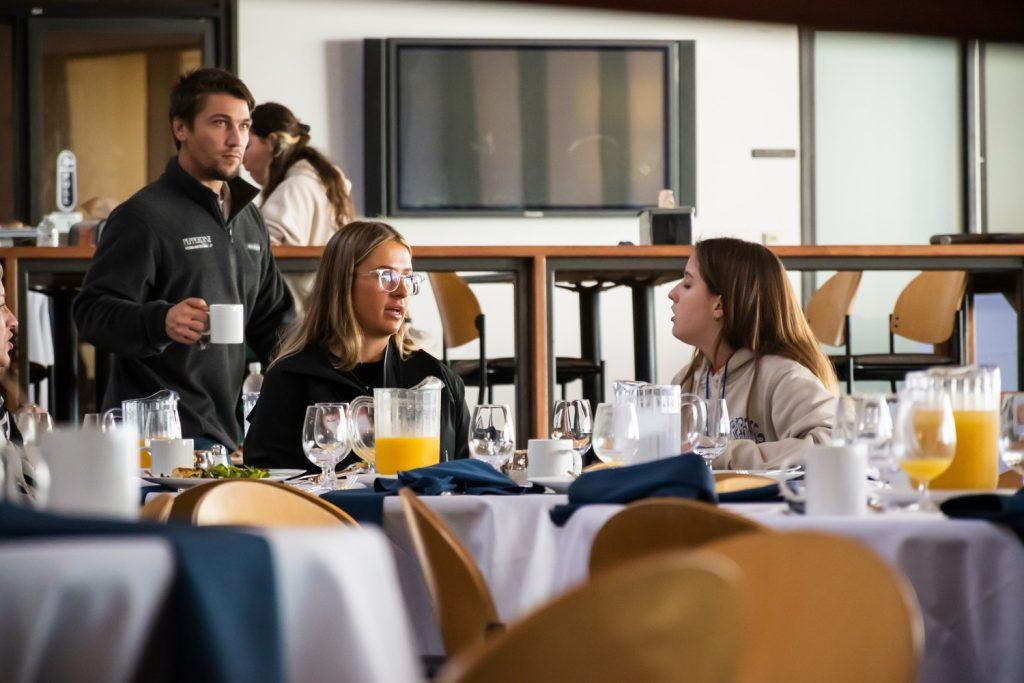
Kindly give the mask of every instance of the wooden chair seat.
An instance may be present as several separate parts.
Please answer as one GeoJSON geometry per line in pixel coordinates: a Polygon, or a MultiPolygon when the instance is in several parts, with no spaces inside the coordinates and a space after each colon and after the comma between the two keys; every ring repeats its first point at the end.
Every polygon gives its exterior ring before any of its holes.
{"type": "Polygon", "coordinates": [[[708,503],[674,498],[652,498],[632,503],[610,518],[598,532],[593,541],[588,565],[592,575],[638,559],[670,551],[695,548],[708,542],[739,533],[767,532],[766,528],[752,520],[729,512],[708,503]]]}
{"type": "Polygon", "coordinates": [[[755,634],[749,631],[745,617],[749,582],[724,558],[707,557],[695,558],[684,552],[673,552],[608,572],[561,597],[510,627],[508,631],[475,646],[452,660],[437,679],[443,682],[478,683],[509,683],[523,681],[559,681],[673,683],[680,680],[695,683],[730,683],[737,680],[738,652],[755,634]]]}
{"type": "Polygon", "coordinates": [[[183,492],[176,497],[170,513],[171,520],[192,525],[247,525],[264,527],[359,526],[355,520],[342,510],[317,497],[281,483],[236,479],[216,481],[194,487],[183,492]]]}

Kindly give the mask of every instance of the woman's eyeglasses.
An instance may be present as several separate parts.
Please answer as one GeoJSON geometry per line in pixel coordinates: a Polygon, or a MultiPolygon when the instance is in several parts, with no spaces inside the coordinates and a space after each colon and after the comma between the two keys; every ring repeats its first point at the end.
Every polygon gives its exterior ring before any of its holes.
{"type": "Polygon", "coordinates": [[[371,275],[376,275],[381,289],[386,292],[395,292],[403,281],[404,281],[407,292],[411,295],[418,295],[425,276],[420,273],[415,273],[403,274],[388,268],[379,268],[364,274],[371,275]]]}

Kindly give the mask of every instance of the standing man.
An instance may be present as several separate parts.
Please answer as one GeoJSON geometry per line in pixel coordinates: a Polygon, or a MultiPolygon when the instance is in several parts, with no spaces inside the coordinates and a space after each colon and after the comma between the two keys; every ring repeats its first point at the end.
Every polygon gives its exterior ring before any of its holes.
{"type": "Polygon", "coordinates": [[[248,141],[254,99],[243,82],[223,69],[203,68],[183,76],[171,91],[170,120],[178,155],[170,159],[162,176],[124,202],[110,215],[80,293],[74,303],[74,315],[81,337],[115,356],[103,408],[118,406],[122,400],[145,397],[165,387],[178,392],[183,437],[197,439],[196,448],[219,442],[234,451],[240,439],[236,416],[245,360],[244,345],[197,344],[209,321],[209,303],[244,304],[245,340],[264,361],[271,354],[280,328],[293,317],[293,303],[272,256],[267,230],[259,211],[251,202],[259,190],[236,176],[248,141]]]}

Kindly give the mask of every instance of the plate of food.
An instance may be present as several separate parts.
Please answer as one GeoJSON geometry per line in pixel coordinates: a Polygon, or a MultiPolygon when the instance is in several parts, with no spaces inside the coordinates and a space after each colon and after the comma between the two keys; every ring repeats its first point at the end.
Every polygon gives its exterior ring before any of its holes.
{"type": "Polygon", "coordinates": [[[206,469],[196,468],[175,468],[170,477],[160,477],[149,474],[144,474],[140,477],[148,482],[178,489],[189,488],[220,479],[255,479],[267,481],[284,481],[306,473],[301,469],[264,469],[246,466],[222,465],[216,465],[206,469]]]}

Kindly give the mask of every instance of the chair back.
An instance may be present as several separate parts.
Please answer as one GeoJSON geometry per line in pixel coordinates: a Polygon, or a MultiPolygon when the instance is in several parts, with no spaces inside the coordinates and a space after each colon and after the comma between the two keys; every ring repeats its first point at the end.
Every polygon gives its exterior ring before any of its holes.
{"type": "Polygon", "coordinates": [[[842,271],[834,274],[814,292],[807,305],[806,312],[807,320],[815,336],[820,343],[832,346],[838,346],[845,343],[845,319],[851,312],[854,299],[862,277],[862,271],[842,271]]]}
{"type": "Polygon", "coordinates": [[[281,483],[234,479],[217,481],[187,489],[176,497],[170,515],[170,520],[193,525],[247,525],[265,527],[358,526],[357,522],[342,510],[319,498],[281,483]]]}
{"type": "Polygon", "coordinates": [[[503,630],[491,593],[479,568],[469,553],[438,516],[419,500],[410,488],[401,488],[399,494],[416,553],[437,613],[447,654],[451,657],[482,641],[490,634],[503,630]]]}
{"type": "Polygon", "coordinates": [[[469,683],[510,683],[514,681],[640,681],[655,683],[685,681],[700,683],[737,681],[738,652],[753,634],[748,632],[744,618],[748,584],[733,563],[712,557],[695,558],[684,552],[673,552],[604,574],[544,606],[503,633],[449,661],[438,681],[469,683]]]}
{"type": "Polygon", "coordinates": [[[150,498],[142,507],[140,511],[140,520],[153,523],[166,523],[169,519],[175,496],[169,493],[162,493],[150,498]]]}
{"type": "Polygon", "coordinates": [[[591,575],[643,557],[672,550],[691,549],[717,539],[739,533],[764,532],[765,527],[747,518],[736,515],[704,502],[671,498],[651,498],[632,503],[610,518],[597,533],[591,547],[589,566],[591,575]]]}
{"type": "Polygon", "coordinates": [[[458,347],[475,340],[480,337],[476,321],[481,314],[481,310],[478,300],[470,287],[461,276],[453,272],[432,272],[428,274],[441,319],[445,345],[450,348],[458,347]]]}
{"type": "Polygon", "coordinates": [[[924,271],[913,279],[901,292],[892,311],[890,327],[892,333],[925,344],[940,344],[947,341],[953,333],[957,312],[961,305],[966,286],[966,273],[961,271],[924,271]]]}
{"type": "Polygon", "coordinates": [[[915,681],[923,642],[923,625],[916,598],[905,578],[867,547],[852,539],[818,532],[798,532],[738,535],[708,544],[703,551],[733,560],[750,580],[762,588],[751,592],[749,618],[755,638],[743,643],[743,663],[738,680],[796,683],[816,681],[850,682],[859,681],[915,681]]]}

